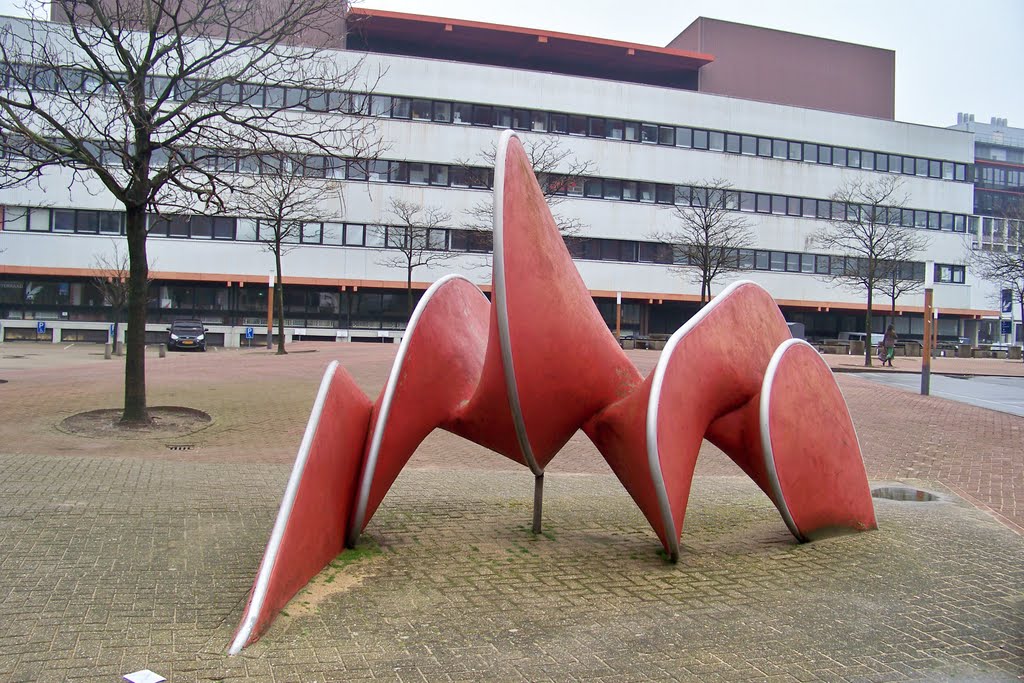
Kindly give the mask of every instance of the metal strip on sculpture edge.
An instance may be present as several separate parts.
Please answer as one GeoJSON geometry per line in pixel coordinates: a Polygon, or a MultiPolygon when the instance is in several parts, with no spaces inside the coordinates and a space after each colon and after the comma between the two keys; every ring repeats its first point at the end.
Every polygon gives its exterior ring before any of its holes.
{"type": "Polygon", "coordinates": [[[751,281],[742,280],[731,284],[715,297],[672,335],[662,352],[654,372],[647,411],[646,432],[648,463],[660,509],[664,531],[668,541],[670,558],[674,563],[679,557],[679,542],[661,466],[657,440],[658,411],[662,384],[667,367],[675,347],[683,337],[698,324],[734,290],[743,285],[761,286],[751,281]]]}
{"type": "Polygon", "coordinates": [[[263,559],[258,572],[251,599],[238,631],[228,651],[229,655],[236,655],[241,651],[249,639],[265,600],[270,578],[295,500],[326,399],[338,365],[338,361],[331,361],[321,382],[300,446],[263,559]]]}
{"type": "Polygon", "coordinates": [[[380,409],[371,438],[357,500],[345,544],[351,547],[355,544],[362,527],[384,432],[386,428],[395,391],[407,351],[418,323],[430,300],[438,290],[450,281],[458,279],[470,282],[466,277],[456,274],[449,274],[434,282],[424,293],[412,315],[400,344],[393,366],[383,393],[380,409]]]}
{"type": "Polygon", "coordinates": [[[762,385],[759,408],[760,432],[765,469],[768,476],[769,484],[774,496],[776,504],[785,523],[793,535],[801,542],[807,542],[807,538],[802,535],[796,525],[782,491],[775,463],[770,434],[770,403],[772,387],[775,375],[782,358],[786,351],[794,345],[803,344],[811,346],[801,339],[791,339],[782,343],[775,351],[767,367],[762,385]]]}
{"type": "MultiPolygon", "coordinates": [[[[792,339],[785,342],[777,348],[767,368],[760,398],[759,415],[763,454],[771,488],[777,500],[779,509],[788,528],[799,541],[807,543],[809,539],[799,532],[783,496],[771,446],[769,413],[770,405],[770,396],[775,373],[783,355],[790,347],[802,344],[814,350],[814,356],[827,367],[825,362],[809,343],[801,339],[792,339]]],[[[857,452],[861,453],[859,438],[851,419],[854,439],[857,443],[857,452]]],[[[840,399],[846,407],[845,397],[839,392],[840,399]]],[[[867,476],[865,467],[865,482],[867,476]]],[[[832,371],[829,367],[830,376],[832,371]]],[[[847,415],[849,410],[847,405],[847,415]]],[[[863,458],[861,464],[863,468],[863,458]]]]}
{"type": "Polygon", "coordinates": [[[519,138],[513,130],[505,130],[501,135],[496,153],[492,216],[493,246],[493,293],[499,333],[499,343],[502,357],[507,396],[515,430],[521,451],[532,472],[537,476],[543,476],[543,469],[538,466],[529,441],[522,412],[516,380],[512,354],[506,295],[506,281],[504,269],[503,214],[504,185],[507,148],[511,138],[519,138]]]}

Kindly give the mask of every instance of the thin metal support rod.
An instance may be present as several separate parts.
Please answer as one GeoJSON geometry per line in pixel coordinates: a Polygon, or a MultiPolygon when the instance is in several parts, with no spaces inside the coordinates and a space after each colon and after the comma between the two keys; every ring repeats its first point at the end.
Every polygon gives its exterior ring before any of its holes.
{"type": "Polygon", "coordinates": [[[540,534],[542,530],[542,515],[543,491],[544,473],[535,476],[534,506],[533,523],[532,532],[536,535],[540,534]]]}

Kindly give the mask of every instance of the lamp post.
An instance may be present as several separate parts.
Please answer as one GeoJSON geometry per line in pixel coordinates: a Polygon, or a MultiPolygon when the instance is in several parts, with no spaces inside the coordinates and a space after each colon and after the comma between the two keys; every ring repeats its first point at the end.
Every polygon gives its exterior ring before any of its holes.
{"type": "Polygon", "coordinates": [[[924,324],[923,335],[922,354],[921,395],[930,395],[930,380],[932,343],[933,293],[934,262],[927,261],[925,271],[925,286],[923,320],[924,324]]]}
{"type": "Polygon", "coordinates": [[[273,320],[274,302],[274,273],[270,272],[268,280],[268,306],[267,323],[266,346],[268,350],[272,349],[273,320]]]}

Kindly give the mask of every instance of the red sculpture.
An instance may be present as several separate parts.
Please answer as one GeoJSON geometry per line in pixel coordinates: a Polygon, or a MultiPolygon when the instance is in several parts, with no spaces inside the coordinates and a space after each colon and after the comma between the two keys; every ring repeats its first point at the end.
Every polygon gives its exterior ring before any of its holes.
{"type": "Polygon", "coordinates": [[[827,365],[807,343],[792,339],[782,314],[764,288],[750,282],[733,283],[671,337],[653,373],[644,379],[619,347],[596,308],[563,243],[518,138],[509,130],[502,135],[495,166],[493,303],[465,278],[446,275],[427,290],[412,316],[384,391],[372,406],[335,362],[327,371],[244,616],[229,652],[236,653],[259,636],[289,599],[344,548],[353,545],[415,449],[438,426],[471,440],[529,467],[536,477],[534,529],[539,532],[543,469],[577,430],[585,430],[648,520],[673,562],[679,558],[679,541],[697,455],[704,437],[726,452],[773,501],[793,535],[802,541],[838,531],[874,529],[876,522],[856,434],[845,403],[827,365]]]}

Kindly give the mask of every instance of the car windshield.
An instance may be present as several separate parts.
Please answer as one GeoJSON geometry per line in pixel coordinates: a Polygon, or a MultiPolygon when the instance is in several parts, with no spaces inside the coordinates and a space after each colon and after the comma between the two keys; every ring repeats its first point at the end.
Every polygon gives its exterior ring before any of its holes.
{"type": "Polygon", "coordinates": [[[203,333],[203,326],[195,324],[173,324],[172,329],[177,333],[183,333],[187,334],[196,333],[203,333]]]}

